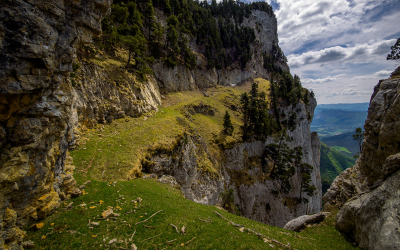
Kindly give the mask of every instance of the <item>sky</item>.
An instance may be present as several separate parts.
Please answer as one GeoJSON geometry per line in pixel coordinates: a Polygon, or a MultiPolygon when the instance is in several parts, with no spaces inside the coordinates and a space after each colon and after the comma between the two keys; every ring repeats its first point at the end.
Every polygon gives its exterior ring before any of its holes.
{"type": "Polygon", "coordinates": [[[341,103],[354,103],[369,102],[375,85],[382,79],[388,78],[392,72],[400,63],[386,60],[387,54],[391,51],[390,47],[400,38],[400,0],[267,0],[273,7],[278,20],[278,30],[279,44],[287,57],[291,73],[300,76],[303,86],[314,91],[318,104],[341,103]]]}

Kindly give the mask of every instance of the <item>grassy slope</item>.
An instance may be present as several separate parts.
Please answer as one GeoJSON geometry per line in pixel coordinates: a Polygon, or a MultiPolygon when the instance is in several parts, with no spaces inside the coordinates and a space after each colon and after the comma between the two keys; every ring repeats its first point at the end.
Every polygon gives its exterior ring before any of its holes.
{"type": "Polygon", "coordinates": [[[349,153],[344,153],[348,156],[352,156],[358,153],[359,149],[359,146],[357,141],[353,140],[352,136],[356,133],[352,132],[348,132],[350,133],[346,133],[334,136],[321,138],[322,141],[327,145],[331,147],[335,147],[334,146],[346,148],[349,153]]]}
{"type": "MultiPolygon", "coordinates": [[[[250,90],[250,83],[228,88],[219,86],[206,91],[211,97],[205,97],[198,91],[168,94],[157,114],[147,114],[151,117],[128,118],[120,119],[108,125],[102,125],[88,131],[86,135],[86,143],[71,153],[76,167],[75,177],[79,184],[89,180],[93,182],[85,188],[86,194],[76,199],[65,201],[55,214],[44,219],[45,226],[37,231],[29,231],[27,238],[34,241],[38,249],[99,249],[131,246],[129,239],[135,230],[137,231],[132,241],[141,249],[266,249],[271,244],[280,250],[282,247],[270,242],[266,243],[253,234],[243,233],[215,215],[215,210],[230,220],[255,230],[266,236],[291,245],[298,249],[350,249],[354,248],[335,230],[333,215],[320,225],[307,228],[295,237],[295,233],[230,214],[215,207],[198,204],[183,198],[181,191],[159,183],[152,179],[141,179],[129,180],[129,172],[140,165],[140,159],[147,155],[148,149],[161,144],[165,147],[172,146],[176,138],[185,131],[194,131],[206,139],[211,151],[216,147],[215,139],[230,140],[238,139],[238,135],[228,138],[222,135],[222,118],[226,110],[230,111],[236,133],[241,123],[238,114],[227,107],[238,103],[239,94],[250,90]],[[185,106],[202,102],[211,106],[216,110],[216,116],[206,116],[198,114],[191,116],[192,122],[187,118],[183,121],[185,106]],[[114,212],[121,214],[118,221],[97,220],[108,206],[114,207],[114,212]],[[159,210],[164,210],[144,224],[155,228],[147,228],[140,224],[135,226],[136,222],[143,220],[159,210]],[[177,234],[170,223],[179,227],[186,226],[187,235],[177,234]],[[89,220],[99,222],[101,226],[90,229],[87,225],[89,220]],[[107,244],[113,238],[124,241],[112,246],[107,244]],[[140,196],[144,201],[137,206],[131,201],[140,196]],[[64,208],[72,201],[74,208],[68,212],[64,208]],[[182,243],[186,243],[194,237],[197,237],[186,246],[180,247],[182,243]],[[206,220],[212,219],[211,223],[201,222],[198,218],[206,220]],[[161,234],[161,235],[146,241],[142,240],[161,234]],[[88,205],[84,208],[77,206],[84,203],[88,205]],[[135,209],[136,213],[124,214],[135,209]],[[170,245],[165,242],[176,239],[170,245]],[[105,202],[100,205],[100,200],[105,202]]],[[[260,84],[260,90],[268,90],[268,81],[257,79],[260,84]]]]}
{"type": "MultiPolygon", "coordinates": [[[[185,199],[182,196],[181,191],[164,184],[160,184],[153,179],[137,179],[129,181],[121,181],[111,185],[106,182],[94,181],[84,189],[87,194],[73,200],[73,209],[69,211],[63,210],[70,201],[65,201],[55,214],[46,218],[44,227],[37,231],[29,231],[27,239],[35,241],[36,249],[100,249],[107,248],[116,249],[115,246],[125,248],[133,243],[140,249],[263,249],[270,248],[269,243],[279,249],[283,249],[279,245],[270,242],[266,243],[255,235],[240,231],[215,215],[215,210],[234,223],[242,224],[247,228],[251,228],[269,238],[277,240],[286,244],[290,243],[293,248],[300,249],[350,249],[354,248],[334,229],[334,216],[330,216],[321,224],[307,228],[301,233],[295,233],[230,214],[213,206],[201,205],[185,199]],[[114,212],[121,214],[117,221],[98,220],[102,211],[106,210],[108,206],[121,207],[114,212]],[[170,224],[186,228],[186,235],[178,234],[170,224]],[[145,223],[136,225],[134,224],[145,219],[159,210],[163,210],[145,223]],[[87,226],[89,219],[93,222],[100,222],[100,226],[91,229],[87,226]],[[108,243],[113,238],[123,241],[110,247],[108,243]],[[132,201],[138,197],[143,198],[142,202],[135,206],[132,201]],[[136,230],[132,243],[128,240],[136,230]],[[187,245],[180,246],[195,237],[197,237],[187,245]],[[202,222],[198,219],[211,220],[211,223],[202,222]],[[134,209],[137,213],[124,214],[134,209]],[[78,207],[83,203],[87,204],[86,208],[78,207]],[[160,236],[144,241],[146,239],[160,234],[160,236]],[[170,245],[165,243],[175,239],[170,245]],[[100,200],[104,201],[103,205],[98,204],[100,200]],[[142,224],[155,228],[146,228],[142,224]]],[[[86,180],[84,174],[78,174],[76,177],[80,183],[86,180]]]]}
{"type": "MultiPolygon", "coordinates": [[[[239,105],[240,94],[250,91],[251,83],[247,83],[239,86],[231,87],[218,86],[207,90],[210,97],[206,97],[198,90],[168,94],[163,101],[163,105],[157,113],[137,118],[125,118],[117,120],[108,126],[100,125],[96,128],[89,130],[83,140],[84,144],[70,154],[74,160],[75,165],[79,167],[79,171],[87,171],[90,178],[106,181],[117,180],[126,180],[134,177],[134,173],[140,171],[140,162],[148,153],[149,149],[157,147],[172,147],[178,137],[187,131],[198,134],[204,138],[208,145],[210,152],[217,162],[220,158],[218,145],[214,141],[233,141],[241,139],[237,133],[242,122],[239,117],[239,113],[228,108],[232,105],[239,105]],[[191,115],[186,112],[188,106],[196,105],[200,103],[211,106],[215,111],[215,116],[197,114],[191,115]],[[232,137],[221,134],[224,113],[227,109],[230,114],[236,132],[232,137]]],[[[255,79],[259,84],[259,92],[264,91],[268,93],[269,82],[262,79],[255,79]]]]}
{"type": "Polygon", "coordinates": [[[335,149],[328,146],[322,142],[321,145],[321,154],[320,163],[321,175],[322,179],[332,182],[335,178],[337,176],[343,171],[348,168],[353,166],[355,163],[355,159],[344,155],[335,149]]]}

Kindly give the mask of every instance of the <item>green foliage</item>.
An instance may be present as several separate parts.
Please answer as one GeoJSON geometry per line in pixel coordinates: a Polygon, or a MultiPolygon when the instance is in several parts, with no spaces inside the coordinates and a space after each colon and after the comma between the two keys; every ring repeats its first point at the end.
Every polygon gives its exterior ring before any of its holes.
{"type": "Polygon", "coordinates": [[[77,72],[81,65],[78,63],[76,63],[72,65],[73,71],[73,72],[77,72]]]}
{"type": "Polygon", "coordinates": [[[309,93],[308,89],[305,90],[304,99],[303,100],[306,105],[309,105],[309,93]]]}
{"type": "Polygon", "coordinates": [[[333,148],[329,147],[325,143],[321,142],[321,151],[320,162],[321,178],[327,182],[330,183],[343,171],[348,168],[353,166],[356,160],[351,157],[347,156],[333,148]]]}
{"type": "Polygon", "coordinates": [[[242,137],[244,141],[250,138],[263,139],[267,138],[272,132],[273,125],[272,120],[268,112],[268,103],[266,100],[266,96],[265,92],[258,93],[258,84],[253,82],[250,93],[243,93],[241,96],[241,103],[242,105],[241,110],[243,114],[244,118],[244,123],[242,129],[243,134],[242,137]]]}
{"type": "Polygon", "coordinates": [[[362,142],[364,139],[364,132],[361,127],[359,127],[355,129],[355,134],[353,136],[353,140],[357,141],[359,146],[359,151],[358,153],[359,155],[355,155],[354,158],[358,158],[358,157],[361,153],[362,147],[362,142]]]}
{"type": "Polygon", "coordinates": [[[322,193],[323,195],[327,192],[330,187],[332,183],[332,181],[329,181],[325,179],[322,179],[322,193]]]}
{"type": "Polygon", "coordinates": [[[231,187],[230,189],[225,191],[226,192],[221,193],[222,202],[223,208],[227,210],[228,212],[233,214],[240,215],[240,210],[235,206],[234,201],[234,191],[231,187]]]}
{"type": "Polygon", "coordinates": [[[271,54],[274,60],[279,60],[284,62],[287,63],[287,59],[283,52],[277,43],[276,45],[274,40],[273,42],[273,46],[272,47],[271,54]]]}
{"type": "Polygon", "coordinates": [[[146,2],[146,6],[143,13],[144,13],[145,23],[148,30],[148,37],[146,37],[150,40],[154,39],[150,36],[152,31],[153,31],[156,29],[156,25],[154,15],[154,10],[152,2],[152,0],[147,0],[146,2]]]}
{"type": "Polygon", "coordinates": [[[391,53],[387,55],[387,60],[392,60],[399,61],[400,59],[400,38],[398,38],[396,43],[391,47],[391,53]]]}
{"type": "Polygon", "coordinates": [[[228,134],[231,135],[232,135],[232,134],[234,130],[234,128],[229,114],[227,110],[223,118],[223,131],[228,134]]]}
{"type": "MultiPolygon", "coordinates": [[[[292,187],[289,180],[297,171],[302,177],[301,187],[303,192],[305,192],[309,197],[313,196],[316,189],[314,185],[311,185],[311,180],[312,166],[302,162],[303,153],[301,145],[292,149],[286,143],[291,140],[284,129],[279,132],[275,138],[275,142],[267,145],[264,153],[265,157],[271,161],[266,163],[272,169],[268,169],[271,178],[280,182],[280,191],[287,194],[291,191],[292,187]]],[[[301,191],[299,199],[306,203],[309,201],[306,198],[302,197],[302,193],[301,191]]],[[[268,167],[264,167],[264,171],[266,171],[268,167]]]]}

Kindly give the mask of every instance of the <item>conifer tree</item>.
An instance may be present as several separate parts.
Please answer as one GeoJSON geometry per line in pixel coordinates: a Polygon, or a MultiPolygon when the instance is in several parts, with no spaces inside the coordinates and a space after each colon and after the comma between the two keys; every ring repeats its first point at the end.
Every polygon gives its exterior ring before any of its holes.
{"type": "Polygon", "coordinates": [[[231,135],[232,135],[232,134],[234,130],[233,124],[232,124],[230,116],[227,110],[223,118],[223,131],[228,134],[231,135]]]}
{"type": "Polygon", "coordinates": [[[152,40],[150,36],[151,32],[155,30],[156,26],[154,15],[154,10],[152,2],[152,0],[147,0],[146,2],[146,6],[144,12],[145,22],[148,29],[148,40],[152,40]]]}
{"type": "Polygon", "coordinates": [[[398,38],[396,43],[391,47],[391,53],[387,55],[387,60],[393,60],[400,61],[400,38],[398,38]]]}

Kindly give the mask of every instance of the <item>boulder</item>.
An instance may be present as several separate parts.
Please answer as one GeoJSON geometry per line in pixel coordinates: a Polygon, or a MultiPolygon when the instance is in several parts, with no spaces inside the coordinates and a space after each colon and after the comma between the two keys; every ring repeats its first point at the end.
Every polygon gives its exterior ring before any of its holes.
{"type": "Polygon", "coordinates": [[[306,225],[311,224],[322,222],[327,215],[331,213],[318,213],[320,214],[308,215],[304,215],[294,219],[286,223],[286,224],[284,227],[284,229],[298,232],[299,231],[305,227],[306,225]]]}

